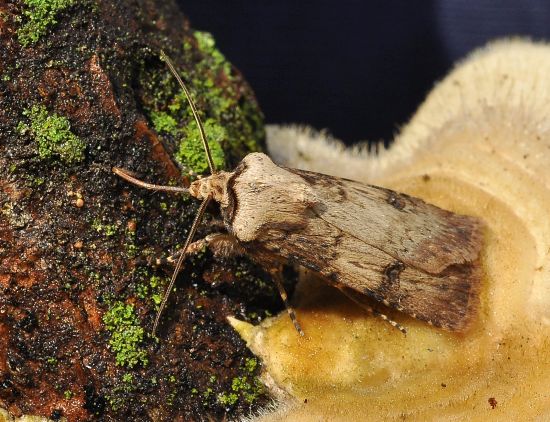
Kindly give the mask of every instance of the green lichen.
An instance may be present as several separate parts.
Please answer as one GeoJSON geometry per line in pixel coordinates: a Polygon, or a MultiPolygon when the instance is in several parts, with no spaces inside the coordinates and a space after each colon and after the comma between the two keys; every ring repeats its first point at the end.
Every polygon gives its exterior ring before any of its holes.
{"type": "Polygon", "coordinates": [[[204,400],[203,401],[203,406],[208,406],[209,402],[209,400],[214,394],[214,390],[210,387],[209,387],[203,392],[202,396],[204,400]]]}
{"type": "Polygon", "coordinates": [[[157,310],[162,300],[164,287],[167,283],[168,279],[155,275],[154,275],[149,278],[146,277],[146,275],[140,275],[138,276],[144,280],[138,283],[136,287],[136,296],[141,299],[150,299],[157,310]]]}
{"type": "Polygon", "coordinates": [[[46,108],[41,105],[35,105],[30,109],[26,110],[22,113],[30,119],[30,126],[22,122],[18,123],[18,129],[20,133],[25,133],[30,130],[38,146],[38,154],[41,159],[49,159],[56,156],[63,162],[68,165],[73,165],[81,162],[84,158],[85,145],[81,139],[71,132],[69,121],[65,118],[56,114],[49,114],[46,108]]]}
{"type": "Polygon", "coordinates": [[[249,375],[245,375],[233,378],[231,386],[231,391],[219,393],[217,397],[217,401],[224,406],[230,407],[236,404],[241,397],[246,403],[251,404],[257,400],[265,391],[264,387],[259,378],[250,374],[256,370],[257,362],[254,358],[246,360],[245,366],[244,370],[250,373],[249,375]]]}
{"type": "Polygon", "coordinates": [[[111,338],[109,341],[110,348],[115,354],[115,360],[117,365],[124,366],[131,368],[139,364],[146,366],[148,363],[147,353],[142,347],[144,336],[144,330],[140,325],[139,320],[134,310],[134,306],[120,301],[117,301],[103,317],[103,321],[107,330],[111,333],[111,338]]]}
{"type": "Polygon", "coordinates": [[[118,230],[118,226],[115,224],[104,224],[98,219],[94,219],[92,222],[92,227],[96,232],[104,234],[107,237],[112,237],[116,234],[118,230]]]}
{"type": "Polygon", "coordinates": [[[219,394],[217,398],[218,402],[222,405],[228,407],[230,407],[236,404],[239,398],[239,396],[235,393],[232,392],[228,393],[224,392],[220,394],[219,394]]]}
{"type": "Polygon", "coordinates": [[[127,252],[129,258],[132,258],[136,257],[139,251],[139,247],[133,243],[125,243],[126,252],[127,252]]]}
{"type": "MultiPolygon", "coordinates": [[[[193,118],[188,102],[183,93],[177,93],[168,104],[167,111],[151,111],[149,116],[157,133],[162,136],[169,135],[176,139],[179,147],[175,157],[179,164],[195,173],[200,174],[208,170],[208,164],[202,143],[198,126],[193,118]],[[177,124],[178,121],[188,121],[186,125],[177,124]]],[[[216,119],[208,118],[203,124],[214,164],[218,168],[225,168],[225,158],[223,146],[228,140],[228,136],[224,127],[220,125],[216,119]]]]}
{"type": "Polygon", "coordinates": [[[264,387],[260,380],[256,377],[250,378],[247,376],[243,376],[241,377],[237,377],[232,380],[232,387],[233,392],[238,393],[243,397],[246,402],[250,404],[254,402],[264,391],[264,387]]]}
{"type": "MultiPolygon", "coordinates": [[[[183,130],[184,138],[181,142],[178,152],[176,154],[176,160],[182,164],[191,168],[195,172],[201,174],[208,170],[208,164],[200,136],[198,126],[194,124],[190,124],[183,130]]],[[[214,119],[208,119],[204,124],[204,129],[208,136],[208,142],[213,162],[216,168],[223,168],[225,163],[224,152],[221,145],[227,138],[227,134],[224,128],[217,123],[214,119]]]]}
{"type": "Polygon", "coordinates": [[[134,381],[134,377],[132,373],[127,373],[122,376],[121,382],[120,380],[110,391],[105,397],[111,409],[115,411],[119,409],[125,405],[128,397],[130,395],[135,391],[137,386],[134,381]]]}
{"type": "Polygon", "coordinates": [[[258,365],[258,363],[257,359],[253,358],[246,358],[245,363],[245,367],[246,371],[252,374],[256,369],[258,365]]]}
{"type": "Polygon", "coordinates": [[[107,237],[111,237],[115,235],[117,231],[117,226],[113,224],[109,225],[105,225],[104,228],[104,232],[107,237]]]}
{"type": "MultiPolygon", "coordinates": [[[[264,138],[262,115],[253,99],[243,96],[242,81],[235,73],[231,65],[216,47],[213,37],[208,33],[195,31],[193,35],[185,38],[183,44],[183,63],[193,63],[193,67],[180,73],[189,89],[202,121],[216,168],[223,169],[235,164],[246,154],[260,149],[259,144],[264,138]]],[[[148,94],[144,99],[144,107],[150,121],[165,144],[171,145],[178,163],[192,174],[199,174],[209,171],[199,132],[186,98],[173,77],[168,71],[154,73],[145,68],[141,78],[148,94]]]]}
{"type": "Polygon", "coordinates": [[[195,31],[194,35],[196,39],[199,50],[209,56],[212,63],[214,69],[219,69],[225,72],[228,76],[231,72],[231,66],[222,53],[216,48],[215,41],[214,37],[210,33],[202,31],[195,31]]]}
{"type": "Polygon", "coordinates": [[[0,210],[0,214],[7,218],[11,226],[15,228],[22,228],[26,226],[33,221],[33,216],[29,213],[21,210],[14,206],[14,203],[10,202],[5,202],[0,210]]]}
{"type": "Polygon", "coordinates": [[[150,115],[153,125],[158,134],[165,133],[176,135],[178,132],[178,125],[176,121],[172,116],[165,112],[159,111],[153,111],[150,115]]]}
{"type": "Polygon", "coordinates": [[[48,28],[56,24],[58,13],[75,3],[75,0],[23,0],[25,7],[23,14],[27,19],[25,24],[20,27],[17,33],[19,41],[24,47],[37,42],[47,32],[48,28]]]}

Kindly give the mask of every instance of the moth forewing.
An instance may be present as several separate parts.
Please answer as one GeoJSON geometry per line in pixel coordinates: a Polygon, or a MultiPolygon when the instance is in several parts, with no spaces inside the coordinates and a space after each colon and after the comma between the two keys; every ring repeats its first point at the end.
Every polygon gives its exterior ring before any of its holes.
{"type": "Polygon", "coordinates": [[[450,330],[463,330],[475,315],[480,279],[480,272],[477,260],[481,246],[481,225],[477,219],[448,212],[418,199],[386,189],[325,175],[276,166],[265,154],[254,153],[247,156],[228,179],[226,190],[227,206],[221,206],[227,228],[243,245],[251,256],[262,262],[279,261],[284,258],[315,271],[333,283],[341,284],[411,316],[450,330]]]}

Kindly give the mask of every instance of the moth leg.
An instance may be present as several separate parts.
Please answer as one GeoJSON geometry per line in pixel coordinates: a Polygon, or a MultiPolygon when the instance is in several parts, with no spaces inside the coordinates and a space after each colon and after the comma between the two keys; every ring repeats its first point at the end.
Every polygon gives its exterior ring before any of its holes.
{"type": "Polygon", "coordinates": [[[282,275],[281,277],[282,272],[280,268],[276,268],[271,271],[270,272],[277,287],[279,291],[281,297],[287,310],[289,316],[295,328],[301,337],[305,335],[297,319],[295,311],[289,302],[287,294],[282,282],[282,275]]]}
{"type": "Polygon", "coordinates": [[[239,242],[233,235],[226,233],[212,233],[204,238],[207,247],[216,257],[221,258],[231,258],[244,255],[246,254],[246,251],[239,242]]]}
{"type": "MultiPolygon", "coordinates": [[[[178,259],[181,254],[181,249],[178,249],[174,254],[167,256],[137,256],[137,262],[144,265],[156,267],[175,266],[178,259]]],[[[186,250],[186,255],[192,255],[198,253],[206,244],[206,239],[201,239],[190,244],[187,251],[186,250]]]]}
{"type": "MultiPolygon", "coordinates": [[[[176,252],[171,255],[164,257],[157,257],[149,259],[148,265],[159,266],[175,266],[176,263],[182,252],[179,248],[176,252]]],[[[185,254],[188,255],[193,255],[197,253],[204,248],[207,244],[206,239],[204,238],[191,243],[188,248],[185,254]]]]}
{"type": "Polygon", "coordinates": [[[351,300],[361,307],[369,312],[385,321],[391,325],[395,328],[399,330],[405,335],[407,334],[406,328],[391,319],[386,315],[376,310],[372,307],[362,301],[358,298],[349,290],[342,286],[337,286],[342,293],[351,300]]]}
{"type": "Polygon", "coordinates": [[[208,224],[210,229],[215,230],[217,230],[215,232],[208,236],[214,235],[223,234],[222,232],[224,232],[226,228],[225,224],[222,219],[218,218],[211,218],[208,224]]]}
{"type": "MultiPolygon", "coordinates": [[[[208,248],[217,258],[229,258],[237,256],[244,255],[245,251],[234,236],[226,233],[213,233],[208,235],[204,238],[191,243],[187,249],[186,255],[191,255],[196,254],[205,248],[208,248]]],[[[181,249],[167,257],[161,257],[155,258],[150,261],[150,265],[160,266],[165,265],[175,265],[181,253],[181,249]]]]}
{"type": "Polygon", "coordinates": [[[389,318],[388,316],[373,309],[372,310],[373,314],[382,319],[391,325],[395,328],[399,330],[406,336],[407,332],[406,328],[401,325],[395,321],[389,318]]]}

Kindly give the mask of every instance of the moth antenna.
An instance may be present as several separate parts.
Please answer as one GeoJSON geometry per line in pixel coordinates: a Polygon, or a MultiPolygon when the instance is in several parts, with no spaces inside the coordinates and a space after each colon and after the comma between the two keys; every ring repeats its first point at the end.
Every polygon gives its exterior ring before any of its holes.
{"type": "Polygon", "coordinates": [[[195,234],[211,198],[209,194],[202,202],[197,212],[197,214],[194,220],[177,262],[168,287],[164,294],[163,298],[156,316],[153,327],[152,334],[154,336],[158,327],[161,315],[167,303],[168,299],[184,260],[188,248],[195,234]]]}
{"type": "Polygon", "coordinates": [[[167,65],[170,71],[176,79],[183,91],[191,109],[194,118],[198,127],[202,143],[205,151],[208,164],[211,174],[216,173],[216,169],[214,164],[212,158],[208,143],[206,137],[204,129],[196,107],[189,91],[182,79],[176,70],[170,58],[161,50],[160,54],[161,58],[167,65]]]}
{"type": "Polygon", "coordinates": [[[305,335],[297,319],[295,311],[289,302],[287,293],[285,289],[281,280],[281,274],[280,270],[275,270],[277,271],[272,272],[273,279],[279,291],[281,297],[287,310],[289,316],[294,326],[298,332],[301,337],[305,335]]]}
{"type": "Polygon", "coordinates": [[[117,167],[113,167],[112,170],[116,175],[129,182],[133,184],[143,188],[157,191],[161,191],[181,193],[187,193],[190,191],[186,188],[176,186],[172,186],[158,185],[145,182],[134,177],[128,170],[121,168],[117,167]]]}

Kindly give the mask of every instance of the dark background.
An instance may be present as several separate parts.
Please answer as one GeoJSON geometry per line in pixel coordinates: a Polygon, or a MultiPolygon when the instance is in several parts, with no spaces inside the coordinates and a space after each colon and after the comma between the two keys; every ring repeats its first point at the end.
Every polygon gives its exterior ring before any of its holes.
{"type": "Polygon", "coordinates": [[[473,49],[496,37],[525,35],[538,39],[548,38],[550,34],[550,0],[392,0],[388,1],[320,0],[269,1],[247,0],[179,0],[180,6],[190,19],[193,27],[213,33],[221,52],[243,72],[255,91],[268,123],[306,123],[318,129],[327,128],[332,134],[348,143],[364,140],[390,140],[401,125],[406,123],[434,84],[448,72],[456,61],[473,49]]]}

